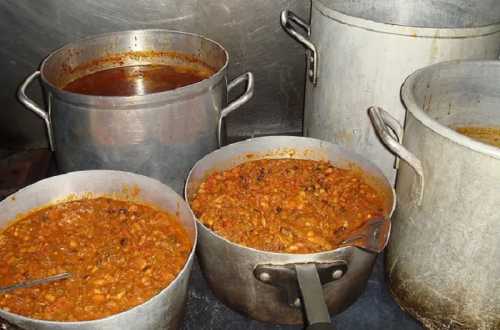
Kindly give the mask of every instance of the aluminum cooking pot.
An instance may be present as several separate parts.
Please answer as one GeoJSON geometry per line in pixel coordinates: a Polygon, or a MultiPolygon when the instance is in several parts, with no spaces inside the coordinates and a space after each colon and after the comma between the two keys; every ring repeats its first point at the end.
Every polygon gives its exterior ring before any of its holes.
{"type": "Polygon", "coordinates": [[[113,194],[123,195],[123,188],[139,188],[139,194],[132,199],[149,203],[174,214],[178,213],[181,224],[186,230],[192,242],[191,252],[183,268],[169,286],[144,303],[126,311],[99,320],[76,322],[59,322],[38,320],[11,313],[0,309],[0,317],[17,326],[27,330],[116,330],[131,329],[138,330],[179,329],[187,296],[187,289],[189,277],[193,261],[197,237],[197,228],[189,208],[182,198],[170,188],[156,180],[144,176],[126,172],[103,170],[91,170],[70,173],[49,178],[31,185],[19,191],[0,202],[0,227],[4,227],[19,214],[64,198],[70,195],[91,193],[97,196],[113,194]]]}
{"type": "Polygon", "coordinates": [[[227,115],[248,101],[253,96],[254,82],[253,76],[249,71],[227,84],[226,73],[229,57],[227,51],[217,42],[196,34],[165,30],[139,30],[104,34],[90,37],[67,45],[49,55],[42,63],[40,69],[25,80],[18,92],[19,101],[43,119],[46,123],[50,145],[55,154],[58,167],[63,172],[90,169],[111,169],[131,171],[153,177],[173,187],[177,192],[181,192],[189,170],[197,160],[222,144],[224,139],[223,120],[227,115]],[[173,90],[137,96],[97,96],[72,93],[61,89],[69,82],[93,72],[116,67],[149,64],[190,64],[199,60],[216,71],[212,76],[200,82],[173,90]],[[26,87],[39,76],[44,90],[47,108],[43,109],[26,95],[26,87]],[[227,105],[228,92],[240,85],[246,85],[246,89],[240,97],[227,105]],[[182,59],[190,56],[193,61],[182,59]]]}
{"type": "MultiPolygon", "coordinates": [[[[330,322],[329,313],[339,313],[355,301],[364,289],[377,254],[352,246],[345,246],[331,251],[309,254],[294,254],[265,252],[233,243],[217,234],[198,221],[199,237],[198,257],[203,272],[211,288],[218,298],[230,307],[255,319],[272,323],[293,324],[303,323],[301,305],[305,308],[309,325],[313,328],[330,322]],[[318,300],[323,294],[328,308],[318,300]]],[[[339,167],[357,166],[365,172],[373,184],[386,198],[386,218],[388,222],[395,205],[395,192],[380,170],[371,163],[360,156],[330,143],[311,138],[276,136],[252,139],[229,145],[211,153],[196,163],[188,177],[185,190],[185,199],[189,201],[207,175],[214,171],[229,169],[249,160],[248,155],[252,155],[252,160],[266,158],[288,158],[322,160],[327,160],[339,167]]],[[[387,238],[390,229],[385,232],[387,238]]]]}
{"type": "Polygon", "coordinates": [[[474,1],[472,5],[470,0],[421,0],[417,1],[397,0],[312,0],[310,24],[286,9],[280,17],[284,30],[307,49],[308,67],[305,96],[304,125],[304,135],[337,143],[364,155],[375,163],[394,184],[396,175],[395,156],[380,143],[365,111],[372,105],[382,106],[402,125],[405,120],[405,110],[400,101],[400,87],[405,78],[417,69],[439,62],[458,59],[497,59],[500,54],[500,2],[496,0],[474,1]]]}
{"type": "Polygon", "coordinates": [[[453,128],[463,126],[489,127],[500,128],[500,61],[456,61],[437,64],[415,72],[405,82],[402,89],[402,100],[408,112],[404,136],[396,140],[391,133],[391,122],[387,120],[389,114],[378,108],[370,108],[370,115],[381,140],[399,157],[406,161],[401,162],[397,183],[398,204],[393,221],[393,229],[386,256],[386,269],[391,291],[400,305],[430,329],[500,329],[500,148],[477,141],[456,132],[453,128]]]}

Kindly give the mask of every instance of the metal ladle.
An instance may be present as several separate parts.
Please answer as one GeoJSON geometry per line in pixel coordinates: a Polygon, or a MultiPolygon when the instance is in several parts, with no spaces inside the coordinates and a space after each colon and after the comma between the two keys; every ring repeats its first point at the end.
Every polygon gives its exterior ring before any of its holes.
{"type": "Polygon", "coordinates": [[[71,277],[71,273],[65,272],[67,273],[63,273],[42,278],[33,280],[26,281],[8,286],[0,287],[0,294],[6,293],[17,289],[24,288],[29,288],[35,286],[46,284],[57,281],[65,279],[71,277]]]}
{"type": "Polygon", "coordinates": [[[360,227],[356,230],[354,235],[343,241],[342,240],[341,246],[355,246],[370,252],[379,253],[383,251],[387,244],[390,236],[391,224],[390,220],[384,217],[375,217],[377,218],[372,218],[367,221],[360,227]]]}

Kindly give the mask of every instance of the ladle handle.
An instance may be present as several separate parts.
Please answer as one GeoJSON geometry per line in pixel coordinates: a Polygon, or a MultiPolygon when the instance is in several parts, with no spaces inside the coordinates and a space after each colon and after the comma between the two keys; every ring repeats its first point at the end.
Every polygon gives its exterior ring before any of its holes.
{"type": "Polygon", "coordinates": [[[316,324],[310,325],[305,329],[308,330],[330,330],[334,329],[333,325],[330,323],[314,323],[316,324]]]}
{"type": "Polygon", "coordinates": [[[316,265],[312,263],[310,264],[296,264],[295,268],[298,282],[302,297],[302,304],[304,308],[308,323],[306,330],[333,330],[334,328],[330,321],[330,315],[325,300],[323,290],[316,266],[316,265]]]}

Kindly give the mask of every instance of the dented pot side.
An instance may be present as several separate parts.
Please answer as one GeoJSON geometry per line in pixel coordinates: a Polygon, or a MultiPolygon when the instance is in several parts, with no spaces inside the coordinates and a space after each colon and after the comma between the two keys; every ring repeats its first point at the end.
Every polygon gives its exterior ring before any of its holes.
{"type": "Polygon", "coordinates": [[[0,228],[4,228],[7,224],[19,214],[27,212],[33,209],[67,199],[69,197],[74,198],[90,196],[108,195],[135,200],[150,204],[173,214],[178,213],[180,223],[186,230],[192,242],[191,252],[183,268],[172,282],[160,292],[142,304],[120,313],[101,319],[91,321],[69,322],[44,321],[26,317],[0,310],[0,317],[12,324],[27,330],[107,330],[130,329],[144,330],[171,329],[179,329],[183,318],[185,305],[187,298],[187,288],[193,261],[197,238],[197,230],[195,222],[187,205],[183,199],[169,187],[151,178],[128,172],[104,170],[89,170],[69,173],[42,180],[19,191],[0,202],[0,228]],[[128,194],[123,191],[138,191],[138,194],[128,194]]]}
{"type": "MultiPolygon", "coordinates": [[[[255,279],[254,270],[258,264],[274,264],[278,265],[298,263],[343,261],[347,263],[348,270],[341,279],[329,283],[323,286],[326,303],[331,313],[339,313],[353,303],[364,290],[377,255],[354,247],[346,247],[326,252],[310,254],[293,254],[264,252],[236,244],[214,233],[198,221],[199,239],[198,259],[209,285],[218,298],[230,307],[255,319],[272,323],[291,324],[299,324],[303,322],[301,307],[292,307],[288,304],[284,291],[255,279]]],[[[360,156],[327,142],[310,138],[298,137],[274,136],[252,139],[229,145],[206,156],[197,163],[191,171],[186,184],[185,199],[189,201],[205,177],[210,171],[227,169],[249,160],[264,158],[291,158],[321,160],[328,160],[339,166],[347,166],[355,164],[372,176],[379,185],[383,193],[387,195],[387,216],[390,217],[395,203],[394,191],[381,172],[372,164],[360,156]],[[246,155],[253,155],[249,159],[246,155]]]]}

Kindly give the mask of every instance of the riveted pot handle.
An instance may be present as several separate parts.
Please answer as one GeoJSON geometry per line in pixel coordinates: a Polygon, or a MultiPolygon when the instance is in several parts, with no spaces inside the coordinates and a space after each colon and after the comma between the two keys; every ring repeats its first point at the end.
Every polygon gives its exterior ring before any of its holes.
{"type": "Polygon", "coordinates": [[[424,185],[424,172],[422,163],[416,156],[409,151],[399,142],[395,139],[393,134],[391,134],[390,129],[392,129],[397,134],[401,134],[398,138],[400,142],[402,138],[402,127],[399,124],[395,118],[381,108],[377,107],[370,107],[368,111],[371,121],[378,135],[384,144],[395,154],[407,162],[415,171],[417,173],[419,186],[418,189],[417,205],[421,205],[423,197],[424,185]]]}
{"type": "Polygon", "coordinates": [[[283,10],[281,13],[281,25],[286,32],[293,38],[303,45],[309,52],[308,57],[308,76],[314,87],[317,83],[318,75],[318,53],[315,45],[311,42],[310,38],[311,32],[310,25],[303,20],[294,13],[288,10],[283,10]],[[294,23],[301,28],[306,31],[307,35],[305,36],[297,31],[293,26],[292,23],[294,23]]]}
{"type": "Polygon", "coordinates": [[[30,110],[43,119],[45,123],[48,135],[50,149],[54,152],[53,133],[52,135],[51,123],[49,114],[45,111],[35,102],[26,95],[26,90],[30,83],[34,80],[40,76],[40,71],[35,71],[35,72],[25,79],[25,80],[19,88],[17,94],[19,101],[30,110]]]}
{"type": "Polygon", "coordinates": [[[235,100],[229,103],[226,107],[222,109],[219,116],[218,125],[218,130],[217,134],[219,147],[223,146],[222,145],[222,127],[223,119],[230,113],[249,101],[252,97],[254,92],[254,76],[250,71],[236,78],[228,84],[227,89],[228,95],[235,87],[244,82],[246,82],[246,89],[244,93],[239,97],[235,100]]]}

